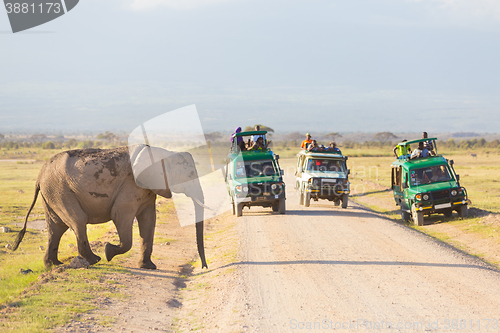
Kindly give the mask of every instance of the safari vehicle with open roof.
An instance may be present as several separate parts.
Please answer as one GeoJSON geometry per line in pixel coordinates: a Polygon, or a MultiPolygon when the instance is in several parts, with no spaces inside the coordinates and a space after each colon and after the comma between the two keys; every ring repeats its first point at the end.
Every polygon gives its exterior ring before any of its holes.
{"type": "Polygon", "coordinates": [[[267,141],[265,138],[267,131],[248,131],[235,134],[231,148],[226,161],[225,170],[226,183],[232,206],[233,212],[237,217],[242,216],[243,207],[261,206],[262,207],[271,207],[273,211],[281,214],[285,214],[285,184],[283,180],[284,171],[280,169],[279,161],[279,156],[275,154],[268,148],[253,150],[247,150],[243,149],[237,144],[238,138],[252,137],[256,137],[260,136],[264,138],[264,144],[267,148],[267,141]]]}
{"type": "Polygon", "coordinates": [[[312,152],[303,150],[297,154],[297,159],[296,183],[295,187],[299,194],[299,204],[309,208],[311,199],[315,201],[322,199],[333,201],[337,207],[342,203],[342,208],[347,208],[350,189],[350,184],[348,177],[350,171],[347,167],[347,157],[342,155],[341,152],[329,152],[325,151],[319,152],[312,152]]]}
{"type": "Polygon", "coordinates": [[[410,159],[409,155],[403,155],[397,160],[392,163],[392,187],[396,204],[400,206],[402,219],[405,221],[413,220],[414,224],[421,226],[424,222],[424,215],[438,214],[441,213],[450,218],[454,209],[462,219],[468,216],[468,205],[467,190],[459,184],[459,177],[453,167],[453,160],[449,160],[438,154],[436,144],[436,138],[427,138],[417,140],[402,142],[398,144],[402,151],[407,151],[408,145],[428,141],[433,142],[434,154],[427,157],[422,157],[410,159]]]}

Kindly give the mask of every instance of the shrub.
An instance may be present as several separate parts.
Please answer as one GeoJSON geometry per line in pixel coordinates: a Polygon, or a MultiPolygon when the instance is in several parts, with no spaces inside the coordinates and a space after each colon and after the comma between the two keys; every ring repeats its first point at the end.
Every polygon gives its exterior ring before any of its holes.
{"type": "Polygon", "coordinates": [[[78,143],[77,147],[80,148],[92,148],[94,146],[94,142],[90,140],[85,140],[87,141],[82,141],[78,143]]]}
{"type": "Polygon", "coordinates": [[[55,149],[55,147],[54,143],[50,142],[52,141],[48,141],[46,142],[42,145],[43,150],[44,149],[55,149]]]}

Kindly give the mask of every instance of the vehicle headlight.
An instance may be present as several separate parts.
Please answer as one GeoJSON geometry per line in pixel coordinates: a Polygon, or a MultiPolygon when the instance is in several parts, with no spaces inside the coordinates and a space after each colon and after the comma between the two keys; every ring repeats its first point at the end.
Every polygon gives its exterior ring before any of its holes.
{"type": "Polygon", "coordinates": [[[451,195],[454,196],[456,196],[458,193],[458,191],[454,189],[451,191],[451,195]]]}
{"type": "Polygon", "coordinates": [[[243,192],[248,192],[248,187],[246,186],[243,187],[243,192]]]}
{"type": "Polygon", "coordinates": [[[276,190],[277,186],[277,184],[272,184],[271,187],[272,190],[276,190]]]}
{"type": "Polygon", "coordinates": [[[319,186],[320,184],[320,179],[314,179],[313,182],[313,186],[319,186]]]}
{"type": "Polygon", "coordinates": [[[422,197],[424,198],[422,199],[426,201],[429,200],[429,195],[427,194],[424,194],[422,197]]]}
{"type": "Polygon", "coordinates": [[[240,185],[236,186],[235,188],[237,192],[241,192],[242,190],[242,186],[240,185]]]}

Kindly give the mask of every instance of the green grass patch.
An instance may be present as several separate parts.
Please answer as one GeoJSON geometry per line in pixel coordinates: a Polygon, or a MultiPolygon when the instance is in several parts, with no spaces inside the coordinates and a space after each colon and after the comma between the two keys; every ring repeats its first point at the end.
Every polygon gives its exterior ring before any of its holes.
{"type": "MultiPolygon", "coordinates": [[[[15,332],[38,332],[63,325],[79,314],[87,312],[96,308],[93,300],[97,298],[124,297],[113,283],[101,283],[107,280],[107,276],[112,273],[127,273],[128,271],[117,265],[108,263],[104,264],[97,264],[88,269],[63,269],[58,267],[47,273],[43,274],[27,289],[19,296],[10,300],[0,314],[0,330],[4,329],[15,332]]],[[[101,322],[105,325],[114,319],[104,317],[101,322]]],[[[36,272],[30,274],[36,277],[36,272]]]]}

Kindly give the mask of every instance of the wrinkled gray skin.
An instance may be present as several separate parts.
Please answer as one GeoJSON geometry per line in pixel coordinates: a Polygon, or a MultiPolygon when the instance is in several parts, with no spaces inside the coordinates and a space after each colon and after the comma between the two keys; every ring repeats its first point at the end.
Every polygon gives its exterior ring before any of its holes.
{"type": "Polygon", "coordinates": [[[192,156],[188,153],[178,153],[164,160],[164,165],[168,169],[169,179],[176,179],[178,184],[190,180],[196,180],[188,187],[180,185],[168,186],[166,179],[163,175],[161,163],[157,163],[151,167],[149,171],[158,173],[161,177],[156,177],[161,183],[158,190],[141,188],[135,182],[131,164],[141,151],[149,148],[142,145],[129,149],[125,147],[113,149],[91,149],[73,150],[60,153],[51,158],[41,169],[36,184],[35,197],[26,217],[24,228],[19,234],[14,245],[16,250],[23,237],[29,214],[35,203],[39,191],[43,199],[48,233],[48,244],[44,260],[46,267],[62,264],[58,259],[58,249],[61,237],[68,228],[72,229],[76,236],[79,254],[91,264],[97,263],[101,258],[92,252],[87,236],[87,224],[99,224],[112,220],[116,227],[120,240],[119,246],[107,243],[105,247],[105,254],[108,262],[116,255],[126,253],[132,247],[132,226],[134,218],[137,218],[142,246],[142,257],[139,263],[140,268],[156,269],[156,265],[151,260],[156,218],[155,200],[157,194],[166,198],[172,198],[171,190],[177,193],[183,193],[194,200],[196,222],[196,227],[198,251],[202,262],[202,267],[207,267],[205,259],[203,240],[203,208],[199,203],[204,204],[203,192],[197,180],[198,176],[192,156]]]}

